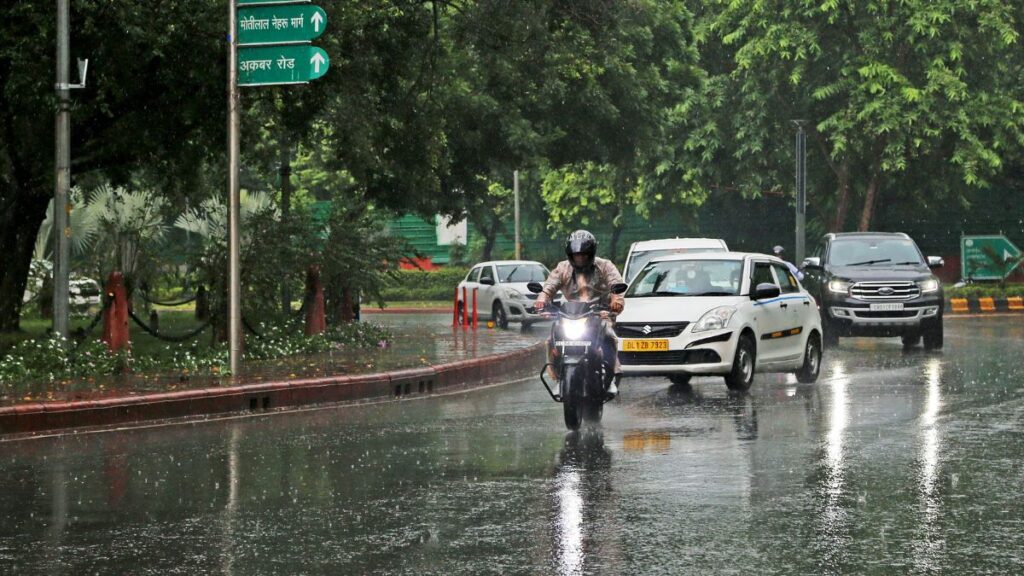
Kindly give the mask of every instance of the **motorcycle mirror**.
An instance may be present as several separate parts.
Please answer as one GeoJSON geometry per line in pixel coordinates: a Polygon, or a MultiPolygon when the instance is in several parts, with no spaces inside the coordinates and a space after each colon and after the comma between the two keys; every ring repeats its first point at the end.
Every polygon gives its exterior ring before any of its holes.
{"type": "Polygon", "coordinates": [[[531,282],[527,284],[527,289],[532,293],[538,294],[543,291],[543,286],[537,282],[531,282]]]}
{"type": "Polygon", "coordinates": [[[610,286],[610,292],[614,294],[621,294],[625,292],[628,286],[627,284],[623,283],[618,283],[610,286]]]}

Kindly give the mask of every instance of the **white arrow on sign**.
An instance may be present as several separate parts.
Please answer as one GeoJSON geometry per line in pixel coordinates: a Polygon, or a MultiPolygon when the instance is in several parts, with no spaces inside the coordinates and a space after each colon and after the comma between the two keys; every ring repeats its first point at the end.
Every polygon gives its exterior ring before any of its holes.
{"type": "Polygon", "coordinates": [[[320,65],[324,63],[325,61],[324,57],[319,53],[315,53],[310,62],[314,65],[314,72],[319,74],[320,70],[320,65]]]}
{"type": "Polygon", "coordinates": [[[319,29],[322,22],[323,18],[320,12],[316,12],[311,18],[311,20],[314,24],[314,30],[319,33],[319,29]]]}

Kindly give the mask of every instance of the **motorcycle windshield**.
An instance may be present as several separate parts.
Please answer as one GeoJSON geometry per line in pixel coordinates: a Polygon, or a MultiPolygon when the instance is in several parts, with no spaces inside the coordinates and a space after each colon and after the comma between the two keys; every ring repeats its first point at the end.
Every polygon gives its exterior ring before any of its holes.
{"type": "Polygon", "coordinates": [[[580,301],[568,301],[563,303],[560,310],[563,315],[569,317],[579,317],[589,312],[590,307],[589,303],[580,301]]]}

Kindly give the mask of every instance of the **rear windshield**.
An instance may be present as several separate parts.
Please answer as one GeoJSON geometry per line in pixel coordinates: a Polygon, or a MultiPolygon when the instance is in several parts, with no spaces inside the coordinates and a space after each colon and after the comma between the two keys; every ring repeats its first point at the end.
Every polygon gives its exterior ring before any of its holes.
{"type": "Polygon", "coordinates": [[[716,247],[700,247],[698,248],[672,248],[633,252],[626,273],[625,280],[628,282],[651,260],[658,257],[676,254],[710,252],[721,252],[726,250],[716,247]]]}
{"type": "Polygon", "coordinates": [[[829,247],[828,258],[829,264],[836,266],[881,266],[904,265],[924,265],[923,258],[914,241],[904,238],[847,238],[834,240],[829,247]]]}
{"type": "Polygon", "coordinates": [[[730,296],[739,294],[742,278],[743,262],[739,260],[673,260],[652,263],[642,270],[626,292],[626,297],[714,296],[730,296]]]}
{"type": "Polygon", "coordinates": [[[548,270],[541,265],[537,264],[518,264],[516,265],[498,265],[497,269],[500,284],[501,283],[542,282],[547,279],[548,274],[548,270]]]}

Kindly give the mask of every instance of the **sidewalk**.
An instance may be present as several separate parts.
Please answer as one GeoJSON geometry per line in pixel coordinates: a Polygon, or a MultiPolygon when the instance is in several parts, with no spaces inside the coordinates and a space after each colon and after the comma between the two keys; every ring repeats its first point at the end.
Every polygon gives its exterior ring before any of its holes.
{"type": "Polygon", "coordinates": [[[300,405],[438,393],[446,389],[469,387],[536,372],[543,361],[542,342],[548,332],[542,327],[522,333],[516,325],[508,330],[489,329],[482,325],[476,330],[451,327],[451,312],[394,311],[383,313],[366,310],[363,320],[385,325],[394,333],[393,345],[375,349],[341,349],[321,355],[247,364],[237,379],[210,376],[192,377],[186,374],[130,375],[58,386],[46,385],[0,402],[0,434],[33,432],[82,426],[93,426],[229,412],[273,410],[300,405]]]}

